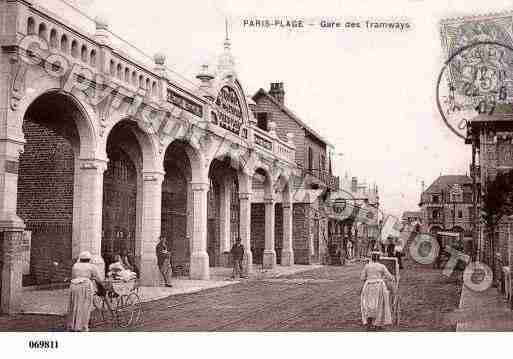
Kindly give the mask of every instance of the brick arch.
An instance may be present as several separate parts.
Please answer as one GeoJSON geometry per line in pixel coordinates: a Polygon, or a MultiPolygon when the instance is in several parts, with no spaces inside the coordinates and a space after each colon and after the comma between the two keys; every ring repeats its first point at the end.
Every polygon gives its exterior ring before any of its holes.
{"type": "Polygon", "coordinates": [[[77,99],[71,95],[55,91],[47,91],[24,100],[30,104],[21,106],[25,118],[19,123],[25,139],[24,153],[20,156],[17,193],[17,212],[24,221],[28,230],[32,231],[31,264],[30,272],[25,279],[25,284],[44,284],[49,282],[62,280],[67,276],[72,264],[73,241],[76,237],[78,212],[77,207],[79,195],[78,162],[81,157],[94,153],[93,137],[87,115],[77,99]]]}
{"type": "MultiPolygon", "coordinates": [[[[31,92],[26,92],[18,106],[17,111],[25,116],[31,105],[41,100],[49,97],[60,98],[72,105],[76,112],[76,116],[71,117],[77,129],[80,140],[78,155],[82,158],[97,158],[97,145],[98,143],[96,127],[97,121],[97,116],[94,110],[90,105],[76,97],[75,95],[68,92],[64,92],[58,88],[48,87],[47,81],[35,81],[30,85],[34,87],[31,92]]],[[[22,135],[22,122],[20,121],[17,131],[22,135]]]]}

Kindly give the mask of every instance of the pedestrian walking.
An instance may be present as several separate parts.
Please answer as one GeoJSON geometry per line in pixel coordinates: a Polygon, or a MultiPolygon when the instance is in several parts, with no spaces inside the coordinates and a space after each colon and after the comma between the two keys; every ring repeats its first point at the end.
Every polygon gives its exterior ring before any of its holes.
{"type": "Polygon", "coordinates": [[[101,285],[101,279],[99,270],[95,265],[90,263],[91,255],[89,251],[85,251],[80,254],[77,262],[72,267],[70,287],[70,294],[68,312],[68,319],[67,328],[71,331],[89,331],[89,325],[90,315],[93,308],[93,296],[96,290],[96,283],[101,285]]]}
{"type": "Polygon", "coordinates": [[[399,269],[403,269],[403,265],[402,261],[404,245],[403,239],[401,237],[397,237],[399,238],[396,238],[394,248],[394,254],[397,259],[399,265],[399,269]]]}
{"type": "Polygon", "coordinates": [[[364,283],[361,293],[361,312],[363,325],[366,325],[368,330],[375,330],[380,328],[385,325],[390,325],[392,322],[389,292],[386,285],[385,280],[395,280],[384,264],[379,263],[380,253],[376,251],[371,253],[371,261],[365,265],[361,274],[361,279],[364,283]]]}
{"type": "Polygon", "coordinates": [[[388,257],[393,257],[394,255],[394,250],[395,246],[394,241],[394,237],[390,236],[388,236],[387,239],[386,248],[386,252],[388,257]]]}
{"type": "Polygon", "coordinates": [[[161,274],[163,278],[166,287],[173,287],[169,282],[169,272],[171,268],[171,255],[168,249],[167,244],[166,238],[163,236],[161,236],[156,248],[157,263],[161,274]]]}
{"type": "Polygon", "coordinates": [[[234,279],[242,276],[243,268],[244,247],[241,243],[241,239],[239,238],[238,237],[235,243],[232,247],[230,253],[232,258],[233,264],[233,268],[232,279],[234,279]]]}

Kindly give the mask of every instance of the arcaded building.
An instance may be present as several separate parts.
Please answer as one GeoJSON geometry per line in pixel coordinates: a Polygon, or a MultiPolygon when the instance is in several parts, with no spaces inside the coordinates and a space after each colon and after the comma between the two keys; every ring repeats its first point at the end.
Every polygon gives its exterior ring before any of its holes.
{"type": "Polygon", "coordinates": [[[159,279],[154,248],[162,234],[171,248],[174,273],[196,279],[209,279],[211,267],[228,265],[228,252],[235,239],[240,237],[245,248],[245,268],[249,273],[255,260],[270,269],[278,263],[282,265],[319,262],[327,226],[321,203],[328,190],[337,189],[337,178],[332,174],[327,143],[312,130],[296,121],[296,128],[281,127],[281,117],[268,117],[263,129],[260,107],[264,99],[272,98],[278,111],[284,110],[272,94],[257,94],[249,100],[238,78],[228,39],[216,65],[202,67],[197,76],[198,87],[176,80],[166,68],[164,55],[156,54],[150,66],[130,56],[112,42],[107,22],[99,18],[92,24],[95,30],[91,33],[29,1],[0,1],[1,46],[0,61],[0,228],[2,248],[2,310],[12,312],[16,310],[22,285],[37,285],[65,281],[79,253],[85,249],[92,253],[94,262],[103,269],[115,253],[126,253],[137,264],[142,285],[156,285],[159,279]],[[310,141],[312,150],[301,147],[297,155],[299,136],[310,141]],[[307,190],[301,190],[306,176],[307,190]]]}

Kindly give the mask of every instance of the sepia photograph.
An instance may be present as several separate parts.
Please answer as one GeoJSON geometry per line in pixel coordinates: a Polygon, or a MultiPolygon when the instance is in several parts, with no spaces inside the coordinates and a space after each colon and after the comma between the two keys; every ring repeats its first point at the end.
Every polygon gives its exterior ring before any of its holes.
{"type": "MultiPolygon", "coordinates": [[[[513,1],[399,0],[389,4],[372,0],[348,1],[192,0],[186,1],[0,0],[0,345],[11,345],[12,353],[75,352],[81,346],[105,346],[126,356],[145,355],[144,347],[175,346],[174,355],[204,356],[215,346],[238,349],[263,348],[248,356],[368,356],[374,349],[396,356],[412,356],[413,352],[393,343],[406,342],[405,332],[421,335],[408,343],[419,357],[436,337],[449,347],[454,339],[476,346],[475,332],[505,345],[504,335],[513,329],[513,1]],[[131,353],[128,343],[141,347],[131,353]]],[[[469,353],[473,356],[488,346],[483,344],[469,353]]]]}

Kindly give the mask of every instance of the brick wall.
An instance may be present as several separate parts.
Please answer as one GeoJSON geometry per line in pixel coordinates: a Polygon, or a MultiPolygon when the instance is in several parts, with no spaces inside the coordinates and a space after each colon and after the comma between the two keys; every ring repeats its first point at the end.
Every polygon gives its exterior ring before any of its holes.
{"type": "Polygon", "coordinates": [[[32,230],[31,257],[31,277],[26,279],[25,284],[43,284],[51,281],[60,281],[69,276],[72,263],[71,253],[72,239],[74,158],[72,147],[69,142],[55,131],[27,119],[23,125],[26,142],[23,154],[20,155],[18,184],[18,192],[17,213],[25,222],[28,230],[32,230]],[[59,266],[54,266],[52,262],[57,262],[59,266]]]}
{"type": "Polygon", "coordinates": [[[303,203],[295,203],[293,206],[293,244],[295,264],[311,264],[310,247],[310,218],[309,220],[310,212],[310,205],[303,203]]]}

